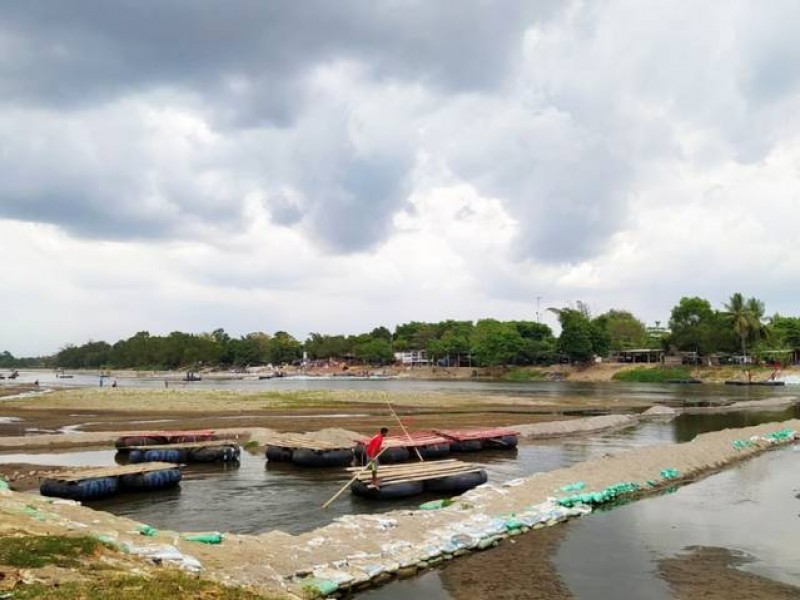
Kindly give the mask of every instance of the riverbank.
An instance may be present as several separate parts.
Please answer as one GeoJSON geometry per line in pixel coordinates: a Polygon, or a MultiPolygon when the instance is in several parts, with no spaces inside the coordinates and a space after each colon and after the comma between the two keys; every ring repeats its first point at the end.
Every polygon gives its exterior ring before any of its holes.
{"type": "MultiPolygon", "coordinates": [[[[584,365],[555,364],[520,367],[469,367],[407,366],[389,365],[382,367],[353,367],[345,370],[341,367],[284,367],[279,371],[282,378],[307,378],[317,380],[397,379],[443,381],[506,381],[510,382],[565,381],[594,383],[603,382],[679,382],[683,380],[695,380],[700,383],[721,384],[730,380],[746,381],[748,370],[753,381],[769,381],[776,370],[770,367],[728,365],[712,366],[695,366],[691,365],[664,367],[658,364],[601,362],[584,365]]],[[[103,371],[106,386],[116,381],[124,386],[126,380],[137,379],[174,387],[187,385],[185,371],[118,369],[103,371]]],[[[241,371],[229,370],[202,369],[194,374],[206,382],[251,381],[273,377],[276,372],[265,367],[252,367],[241,371]]],[[[58,373],[50,369],[25,369],[20,378],[30,382],[35,378],[59,380],[62,375],[78,377],[99,378],[99,371],[95,369],[74,369],[58,373]]],[[[778,372],[778,378],[800,378],[800,366],[787,366],[778,372]]],[[[61,379],[61,383],[69,383],[71,379],[61,379]]]]}
{"type": "Polygon", "coordinates": [[[218,547],[186,541],[178,532],[164,531],[149,539],[137,534],[139,523],[71,504],[55,503],[34,495],[3,491],[0,501],[0,532],[55,533],[62,535],[91,532],[119,544],[134,546],[168,544],[198,559],[208,576],[230,584],[251,585],[264,592],[303,594],[303,587],[345,588],[375,585],[400,574],[408,575],[486,544],[490,545],[531,527],[523,522],[529,516],[534,527],[557,523],[575,512],[551,508],[547,515],[531,507],[546,506],[548,498],[576,494],[560,491],[581,481],[584,493],[597,492],[625,482],[636,484],[639,493],[655,493],[669,486],[686,483],[773,447],[769,435],[779,444],[789,440],[778,432],[800,428],[800,420],[703,434],[687,444],[653,446],[581,463],[572,467],[528,477],[503,486],[485,485],[466,494],[451,506],[437,511],[395,511],[378,515],[356,515],[340,518],[330,525],[298,536],[276,531],[254,536],[228,535],[218,547]]]}

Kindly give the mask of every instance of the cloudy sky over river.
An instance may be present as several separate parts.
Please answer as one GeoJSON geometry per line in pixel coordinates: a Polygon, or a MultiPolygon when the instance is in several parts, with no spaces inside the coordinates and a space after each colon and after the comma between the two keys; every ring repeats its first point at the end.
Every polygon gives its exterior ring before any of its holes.
{"type": "Polygon", "coordinates": [[[326,2],[79,0],[69,2],[5,2],[0,10],[0,249],[3,257],[0,348],[18,356],[53,352],[68,342],[114,341],[142,330],[200,332],[222,327],[232,334],[283,329],[302,339],[311,331],[351,333],[410,320],[534,318],[536,309],[583,300],[596,312],[625,307],[647,322],[664,321],[682,295],[701,295],[718,306],[736,290],[765,300],[767,311],[794,314],[800,263],[796,250],[800,152],[799,4],[795,2],[523,2],[444,1],[326,2]]]}

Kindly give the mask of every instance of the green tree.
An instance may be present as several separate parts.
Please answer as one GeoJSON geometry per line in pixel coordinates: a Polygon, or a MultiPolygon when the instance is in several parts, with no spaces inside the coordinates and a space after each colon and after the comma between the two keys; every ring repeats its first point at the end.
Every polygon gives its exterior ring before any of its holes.
{"type": "Polygon", "coordinates": [[[353,351],[356,358],[365,363],[383,365],[393,362],[394,358],[390,341],[379,337],[364,336],[367,337],[355,345],[353,351]]]}
{"type": "Polygon", "coordinates": [[[562,330],[558,340],[558,350],[572,362],[589,362],[595,354],[595,337],[599,342],[598,328],[593,326],[588,316],[588,311],[564,308],[562,309],[547,309],[557,314],[562,330]]]}
{"type": "Polygon", "coordinates": [[[637,348],[642,348],[648,346],[648,337],[645,325],[631,313],[623,310],[611,310],[593,319],[593,323],[607,335],[609,349],[616,351],[637,348]]]}
{"type": "Polygon", "coordinates": [[[284,331],[277,331],[270,340],[269,347],[269,362],[273,364],[279,364],[290,363],[302,357],[302,344],[292,336],[284,331]]]}
{"type": "Polygon", "coordinates": [[[697,297],[683,297],[676,306],[672,309],[669,323],[671,331],[670,343],[680,350],[694,351],[700,354],[706,354],[717,349],[714,344],[716,330],[719,326],[719,322],[710,304],[707,300],[697,297]]]}
{"type": "Polygon", "coordinates": [[[747,342],[757,343],[764,335],[766,331],[763,321],[765,310],[764,303],[753,296],[746,300],[741,293],[737,292],[731,295],[729,302],[725,306],[725,310],[733,330],[740,340],[742,355],[747,356],[747,342]]]}
{"type": "Polygon", "coordinates": [[[484,319],[478,321],[475,327],[472,338],[472,351],[478,363],[485,366],[499,366],[514,363],[519,356],[524,346],[524,342],[517,329],[510,323],[505,323],[492,319],[484,319]]]}

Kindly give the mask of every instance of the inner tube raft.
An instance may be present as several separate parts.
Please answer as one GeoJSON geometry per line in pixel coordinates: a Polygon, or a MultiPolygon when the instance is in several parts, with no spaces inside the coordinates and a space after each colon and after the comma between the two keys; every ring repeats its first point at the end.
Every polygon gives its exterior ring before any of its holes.
{"type": "Polygon", "coordinates": [[[351,493],[357,496],[375,499],[388,499],[403,498],[423,493],[425,489],[424,482],[420,481],[398,483],[394,484],[388,483],[377,488],[369,487],[368,483],[359,481],[355,481],[351,486],[351,493]]]}
{"type": "Polygon", "coordinates": [[[453,452],[471,452],[483,450],[483,441],[480,439],[471,439],[469,440],[453,440],[450,444],[450,450],[453,452]]]}
{"type": "Polygon", "coordinates": [[[517,447],[518,443],[518,438],[516,434],[509,434],[494,438],[486,439],[484,445],[485,448],[500,449],[512,449],[517,447]]]}
{"type": "Polygon", "coordinates": [[[230,445],[225,445],[213,446],[190,449],[188,453],[187,461],[199,463],[218,462],[238,462],[240,459],[240,447],[234,443],[230,445]]]}
{"type": "Polygon", "coordinates": [[[315,450],[304,448],[296,448],[292,453],[291,462],[296,465],[306,467],[336,467],[349,466],[353,460],[353,450],[349,448],[345,449],[321,450],[315,450]]]}
{"type": "Polygon", "coordinates": [[[178,484],[182,478],[182,474],[180,468],[169,469],[124,475],[120,476],[120,484],[123,489],[133,491],[144,491],[169,488],[178,484]]]}
{"type": "Polygon", "coordinates": [[[487,482],[488,476],[485,470],[477,471],[452,475],[434,479],[429,479],[424,481],[424,490],[427,492],[438,493],[442,493],[450,495],[457,495],[487,482]]]}
{"type": "Polygon", "coordinates": [[[136,464],[146,462],[159,462],[182,463],[188,462],[189,451],[185,449],[134,449],[129,452],[129,463],[136,464]]]}
{"type": "Polygon", "coordinates": [[[450,443],[440,443],[438,444],[432,444],[416,447],[422,457],[427,460],[441,458],[450,454],[450,443]]]}
{"type": "Polygon", "coordinates": [[[91,500],[103,498],[113,495],[118,492],[119,486],[118,477],[111,477],[101,477],[88,479],[77,481],[64,481],[53,479],[47,479],[40,485],[40,493],[44,496],[64,498],[81,501],[91,500]]]}
{"type": "MultiPolygon", "coordinates": [[[[384,449],[380,454],[379,461],[384,464],[404,462],[410,459],[412,455],[412,451],[408,447],[400,446],[392,446],[384,449]]],[[[366,464],[366,459],[365,446],[362,444],[358,444],[354,450],[354,454],[359,463],[366,464]]]]}
{"type": "Polygon", "coordinates": [[[292,462],[293,449],[286,447],[274,446],[268,445],[265,453],[267,461],[276,462],[292,462]]]}

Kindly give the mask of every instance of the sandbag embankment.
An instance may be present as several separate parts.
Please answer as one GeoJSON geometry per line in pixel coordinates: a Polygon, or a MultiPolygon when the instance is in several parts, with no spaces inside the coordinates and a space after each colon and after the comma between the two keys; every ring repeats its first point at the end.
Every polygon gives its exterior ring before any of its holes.
{"type": "MultiPolygon", "coordinates": [[[[789,442],[800,427],[800,420],[795,420],[703,434],[688,443],[651,446],[584,462],[565,469],[535,475],[501,485],[486,484],[466,493],[450,506],[434,511],[396,511],[379,515],[356,515],[339,518],[331,525],[297,536],[276,532],[259,535],[264,550],[261,559],[290,581],[301,582],[312,576],[325,582],[335,581],[340,589],[392,577],[401,570],[430,566],[457,555],[453,541],[467,536],[478,544],[495,538],[513,515],[524,514],[541,506],[563,507],[558,502],[573,493],[564,491],[580,481],[586,495],[602,495],[603,491],[625,485],[645,492],[656,491],[707,474],[779,444],[789,442]]],[[[548,524],[558,522],[572,514],[560,510],[548,518],[548,524]]],[[[240,564],[235,568],[245,571],[257,565],[240,564]]]]}

